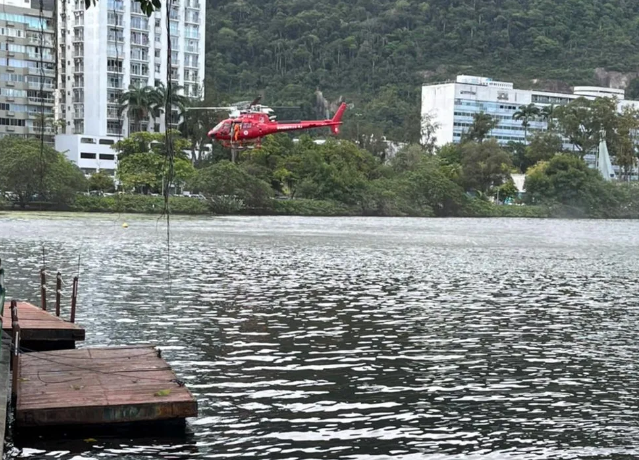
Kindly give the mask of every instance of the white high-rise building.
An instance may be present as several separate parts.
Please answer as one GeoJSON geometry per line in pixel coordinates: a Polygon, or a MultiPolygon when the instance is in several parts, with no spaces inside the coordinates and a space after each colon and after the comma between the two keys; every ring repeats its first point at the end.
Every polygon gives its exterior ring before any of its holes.
{"type": "Polygon", "coordinates": [[[52,144],[54,131],[53,122],[55,95],[55,31],[51,6],[47,1],[40,14],[38,1],[25,0],[0,0],[0,137],[9,136],[40,139],[42,125],[44,120],[44,141],[52,144]]]}
{"type": "MultiPolygon", "coordinates": [[[[61,0],[58,9],[59,78],[60,100],[58,117],[65,121],[65,135],[56,136],[57,150],[69,150],[71,146],[82,146],[82,142],[69,136],[81,137],[88,145],[104,145],[108,152],[103,155],[111,154],[109,139],[114,140],[127,135],[131,128],[127,117],[118,113],[120,96],[130,85],[155,86],[167,83],[168,32],[166,22],[166,2],[162,2],[163,8],[149,17],[141,11],[139,3],[134,0],[101,0],[87,10],[83,0],[61,0]]],[[[204,74],[204,62],[205,0],[173,0],[169,13],[171,45],[171,81],[184,87],[184,94],[190,97],[202,97],[204,74]]],[[[156,120],[151,117],[141,123],[144,130],[164,131],[163,116],[156,120]]],[[[87,152],[87,158],[82,158],[83,152],[69,151],[70,159],[99,160],[99,152],[87,152]]],[[[97,163],[92,168],[85,162],[84,171],[89,173],[102,167],[97,163]]]]}

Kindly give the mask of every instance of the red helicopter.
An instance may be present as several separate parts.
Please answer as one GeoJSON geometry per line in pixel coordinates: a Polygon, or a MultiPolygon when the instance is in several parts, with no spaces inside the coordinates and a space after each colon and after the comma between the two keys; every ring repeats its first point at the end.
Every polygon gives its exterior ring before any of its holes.
{"type": "Polygon", "coordinates": [[[251,102],[240,103],[230,107],[220,107],[200,108],[206,110],[230,110],[230,118],[222,121],[208,132],[208,137],[221,143],[226,147],[240,150],[250,148],[260,148],[262,137],[281,132],[315,128],[328,127],[335,136],[339,133],[339,127],[342,123],[341,119],[347,107],[347,103],[342,103],[332,119],[322,120],[277,122],[272,114],[273,109],[258,104],[261,98],[258,98],[251,102]]]}

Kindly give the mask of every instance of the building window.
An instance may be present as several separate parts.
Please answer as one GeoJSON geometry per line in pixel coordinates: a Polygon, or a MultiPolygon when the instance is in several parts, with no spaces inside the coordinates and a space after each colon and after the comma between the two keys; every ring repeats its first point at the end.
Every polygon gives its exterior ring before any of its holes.
{"type": "Polygon", "coordinates": [[[147,49],[143,48],[135,47],[131,47],[131,59],[147,61],[148,59],[148,53],[147,49]]]}
{"type": "MultiPolygon", "coordinates": [[[[147,46],[149,42],[148,35],[148,34],[140,32],[131,32],[131,43],[134,44],[147,46]]],[[[137,5],[137,2],[133,2],[136,3],[137,5]]]]}
{"type": "Polygon", "coordinates": [[[107,124],[107,133],[110,134],[119,135],[121,134],[119,122],[115,121],[117,122],[108,121],[107,124]]]}
{"type": "Polygon", "coordinates": [[[21,127],[25,126],[25,120],[23,120],[12,118],[0,118],[0,125],[7,126],[21,126],[21,127]]]}
{"type": "Polygon", "coordinates": [[[115,155],[113,154],[100,154],[99,157],[100,160],[104,160],[113,161],[115,160],[115,155]]]}
{"type": "Polygon", "coordinates": [[[124,34],[122,30],[116,29],[110,29],[108,32],[108,40],[110,41],[123,42],[124,40],[124,34]]]}
{"type": "Polygon", "coordinates": [[[94,153],[90,153],[82,152],[80,156],[82,160],[83,159],[96,159],[96,154],[94,153]]]}
{"type": "Polygon", "coordinates": [[[134,16],[132,17],[131,18],[131,27],[137,29],[142,29],[146,30],[148,27],[148,20],[146,17],[134,16]]]}
{"type": "Polygon", "coordinates": [[[185,36],[188,38],[192,38],[196,39],[199,38],[199,26],[195,25],[189,25],[191,24],[185,26],[185,36]]]}
{"type": "Polygon", "coordinates": [[[161,50],[159,49],[155,49],[155,58],[160,58],[161,56],[161,50]]]}
{"type": "Polygon", "coordinates": [[[90,144],[94,144],[96,143],[95,139],[91,138],[82,137],[80,141],[81,143],[90,144]]]}
{"type": "Polygon", "coordinates": [[[108,25],[117,26],[123,26],[123,16],[122,14],[118,14],[112,11],[108,11],[108,25]]]}
{"type": "MultiPolygon", "coordinates": [[[[114,143],[115,142],[111,139],[100,139],[99,142],[100,145],[113,145],[114,143]]],[[[100,158],[102,159],[102,155],[100,158]]]]}
{"type": "Polygon", "coordinates": [[[113,72],[122,73],[123,69],[123,62],[120,60],[112,59],[108,59],[107,62],[107,68],[108,72],[113,72]]]}

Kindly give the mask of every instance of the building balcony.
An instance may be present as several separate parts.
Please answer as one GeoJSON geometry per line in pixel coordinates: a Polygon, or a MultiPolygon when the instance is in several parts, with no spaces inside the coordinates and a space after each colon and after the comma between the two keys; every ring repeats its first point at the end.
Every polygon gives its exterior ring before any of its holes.
{"type": "MultiPolygon", "coordinates": [[[[31,36],[32,37],[29,37],[28,41],[30,44],[40,46],[41,42],[40,38],[31,36]]],[[[53,40],[49,37],[45,37],[43,42],[44,46],[51,47],[54,45],[53,40]]]]}
{"type": "Polygon", "coordinates": [[[78,82],[74,81],[72,85],[73,88],[78,88],[80,89],[84,87],[84,82],[82,81],[78,82]]]}
{"type": "MultiPolygon", "coordinates": [[[[33,134],[41,134],[43,130],[39,127],[34,126],[32,127],[28,127],[28,133],[33,134]]],[[[53,128],[49,127],[45,127],[44,129],[44,133],[50,135],[54,134],[54,132],[53,128]]]]}
{"type": "Polygon", "coordinates": [[[123,68],[121,67],[112,66],[108,66],[106,70],[110,73],[123,73],[123,68]]]}
{"type": "Polygon", "coordinates": [[[28,86],[29,89],[33,89],[40,90],[41,88],[46,91],[53,91],[54,89],[54,85],[50,84],[42,84],[38,82],[30,82],[29,81],[28,86]]]}
{"type": "Polygon", "coordinates": [[[45,99],[38,97],[28,97],[27,99],[29,103],[36,104],[40,104],[53,105],[56,101],[52,98],[43,98],[45,99]]]}
{"type": "Polygon", "coordinates": [[[54,56],[53,55],[43,54],[41,58],[40,53],[27,53],[27,57],[32,60],[40,61],[42,59],[42,61],[49,62],[54,62],[55,60],[54,56]]]}
{"type": "Polygon", "coordinates": [[[83,119],[84,117],[84,112],[82,111],[77,111],[73,113],[73,118],[76,119],[83,119]]]}

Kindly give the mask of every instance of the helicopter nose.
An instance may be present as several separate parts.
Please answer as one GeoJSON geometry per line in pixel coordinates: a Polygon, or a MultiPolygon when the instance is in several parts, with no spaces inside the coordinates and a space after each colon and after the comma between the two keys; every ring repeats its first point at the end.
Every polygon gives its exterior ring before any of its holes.
{"type": "Polygon", "coordinates": [[[213,139],[215,133],[214,131],[216,130],[212,129],[208,132],[207,136],[211,139],[213,139]]]}

